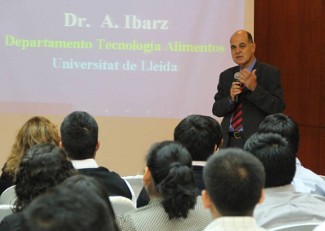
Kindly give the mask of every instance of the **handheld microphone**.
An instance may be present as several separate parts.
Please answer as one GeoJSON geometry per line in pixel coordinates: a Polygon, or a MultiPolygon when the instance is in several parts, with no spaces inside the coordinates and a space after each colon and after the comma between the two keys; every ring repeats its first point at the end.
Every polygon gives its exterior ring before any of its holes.
{"type": "Polygon", "coordinates": [[[239,82],[240,77],[240,73],[238,72],[237,71],[234,75],[234,79],[239,82]]]}
{"type": "MultiPolygon", "coordinates": [[[[240,82],[239,77],[240,79],[240,73],[238,72],[237,71],[234,75],[234,82],[240,82]]],[[[237,94],[234,98],[234,102],[237,103],[238,103],[239,98],[239,94],[237,94]]]]}

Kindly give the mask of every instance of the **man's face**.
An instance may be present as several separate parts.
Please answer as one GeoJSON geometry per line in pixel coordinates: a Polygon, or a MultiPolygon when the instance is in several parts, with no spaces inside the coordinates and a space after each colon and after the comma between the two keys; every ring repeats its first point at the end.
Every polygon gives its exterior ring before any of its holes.
{"type": "Polygon", "coordinates": [[[234,62],[243,68],[247,68],[250,64],[251,65],[254,59],[255,45],[255,43],[249,42],[248,39],[247,33],[242,31],[238,31],[240,32],[236,32],[231,38],[230,41],[231,51],[232,57],[234,62]]]}

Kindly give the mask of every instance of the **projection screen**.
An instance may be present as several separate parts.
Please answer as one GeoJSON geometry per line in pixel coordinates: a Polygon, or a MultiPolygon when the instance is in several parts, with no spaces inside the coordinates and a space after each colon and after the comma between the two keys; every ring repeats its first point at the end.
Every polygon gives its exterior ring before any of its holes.
{"type": "Polygon", "coordinates": [[[42,113],[63,115],[74,110],[85,110],[94,115],[102,116],[180,118],[192,113],[203,114],[210,114],[219,74],[222,70],[233,65],[229,49],[229,37],[236,30],[244,27],[244,1],[234,0],[180,0],[150,1],[146,0],[130,1],[125,0],[115,1],[59,1],[23,0],[21,1],[2,1],[0,9],[1,26],[0,65],[0,112],[17,113],[42,113]]]}

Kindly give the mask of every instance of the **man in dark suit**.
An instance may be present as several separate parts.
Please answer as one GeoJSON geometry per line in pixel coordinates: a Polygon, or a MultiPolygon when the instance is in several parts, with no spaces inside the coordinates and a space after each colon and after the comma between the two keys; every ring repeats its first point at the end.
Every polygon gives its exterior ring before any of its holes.
{"type": "Polygon", "coordinates": [[[76,111],[65,117],[60,127],[61,137],[61,146],[66,150],[73,165],[78,171],[80,173],[93,177],[99,181],[106,189],[108,196],[123,196],[132,199],[132,194],[127,184],[117,173],[110,171],[106,168],[98,165],[95,160],[95,155],[100,145],[98,139],[98,125],[94,118],[86,112],[76,111]]]}
{"type": "Polygon", "coordinates": [[[238,65],[230,68],[224,71],[220,74],[217,92],[214,97],[215,101],[212,110],[213,114],[219,117],[223,117],[221,125],[223,130],[224,140],[223,147],[236,147],[243,148],[245,141],[255,132],[256,132],[261,121],[268,115],[281,112],[285,109],[285,104],[281,85],[280,72],[276,67],[260,62],[256,59],[254,54],[256,46],[250,33],[244,30],[238,30],[230,37],[231,52],[233,60],[238,65]]]}

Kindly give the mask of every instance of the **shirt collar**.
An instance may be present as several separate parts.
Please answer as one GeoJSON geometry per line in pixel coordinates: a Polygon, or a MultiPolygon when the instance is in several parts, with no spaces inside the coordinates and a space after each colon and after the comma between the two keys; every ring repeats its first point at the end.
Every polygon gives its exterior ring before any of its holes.
{"type": "Polygon", "coordinates": [[[256,62],[256,57],[253,62],[247,69],[251,72],[252,71],[254,66],[255,66],[256,62]]]}
{"type": "Polygon", "coordinates": [[[208,230],[214,230],[215,226],[220,228],[222,227],[226,230],[264,230],[263,228],[259,229],[259,228],[254,218],[250,216],[241,216],[231,217],[223,216],[221,217],[220,217],[211,222],[209,226],[205,229],[208,230]]]}
{"type": "Polygon", "coordinates": [[[71,162],[74,168],[77,169],[93,168],[97,168],[99,167],[97,163],[94,159],[86,159],[82,160],[71,160],[71,162]]]}
{"type": "Polygon", "coordinates": [[[205,166],[206,165],[206,161],[192,161],[192,166],[205,166]]]}
{"type": "Polygon", "coordinates": [[[272,193],[284,191],[285,192],[296,192],[296,191],[293,185],[292,184],[288,184],[283,186],[272,187],[266,188],[264,189],[266,193],[268,193],[272,194],[272,193]]]}
{"type": "MultiPolygon", "coordinates": [[[[254,60],[250,66],[249,65],[247,69],[251,72],[253,69],[256,63],[256,58],[254,58],[254,60]]],[[[240,70],[241,70],[240,66],[239,69],[240,70]]]]}

